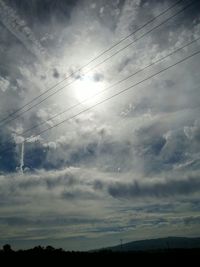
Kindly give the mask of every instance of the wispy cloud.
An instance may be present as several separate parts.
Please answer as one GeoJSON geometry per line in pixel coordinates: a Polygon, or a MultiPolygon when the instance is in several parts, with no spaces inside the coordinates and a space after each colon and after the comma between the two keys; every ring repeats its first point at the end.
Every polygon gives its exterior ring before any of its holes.
{"type": "Polygon", "coordinates": [[[2,22],[9,31],[13,34],[14,34],[17,39],[19,39],[26,48],[26,49],[32,53],[39,59],[46,56],[46,52],[45,50],[37,39],[32,31],[28,26],[25,21],[21,19],[17,13],[2,0],[0,2],[0,18],[2,22]]]}

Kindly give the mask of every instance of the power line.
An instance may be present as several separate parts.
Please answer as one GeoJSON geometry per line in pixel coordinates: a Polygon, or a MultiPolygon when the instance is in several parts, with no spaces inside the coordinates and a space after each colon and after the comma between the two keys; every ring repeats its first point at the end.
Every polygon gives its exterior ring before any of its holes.
{"type": "MultiPolygon", "coordinates": [[[[37,106],[46,100],[59,92],[76,81],[75,79],[71,82],[60,88],[37,103],[30,107],[24,111],[23,111],[16,116],[12,118],[9,121],[8,119],[17,113],[22,110],[27,106],[32,103],[39,98],[52,90],[60,84],[71,77],[75,74],[79,72],[87,66],[105,53],[109,51],[113,48],[127,39],[132,35],[133,35],[142,29],[162,15],[167,12],[175,6],[184,0],[180,0],[156,16],[152,19],[147,22],[136,30],[124,38],[120,40],[120,41],[109,48],[93,59],[73,73],[72,73],[64,79],[48,89],[44,91],[44,92],[37,96],[27,103],[20,108],[16,110],[0,121],[1,124],[4,125],[20,117],[25,113],[37,106]],[[1,123],[6,122],[3,124],[1,123]]],[[[194,3],[194,1],[191,1],[193,2],[187,5],[182,9],[170,17],[166,20],[154,27],[149,31],[145,33],[141,36],[130,43],[123,48],[122,48],[107,58],[94,66],[88,70],[85,74],[93,70],[110,59],[111,58],[119,53],[123,50],[127,48],[134,43],[139,40],[143,38],[143,37],[162,25],[182,12],[194,3]]]]}
{"type": "MultiPolygon", "coordinates": [[[[75,118],[80,115],[90,110],[91,110],[99,105],[100,105],[125,92],[145,82],[154,77],[179,64],[187,60],[196,55],[198,55],[200,54],[200,50],[199,50],[195,52],[182,59],[163,69],[157,72],[138,82],[133,85],[128,87],[113,95],[95,104],[88,108],[83,110],[76,114],[66,119],[65,119],[58,123],[44,130],[39,132],[33,136],[29,137],[24,139],[23,142],[25,142],[32,139],[33,138],[43,134],[44,133],[55,128],[64,123],[70,120],[75,118]]],[[[11,148],[9,147],[10,148],[1,151],[1,153],[5,152],[11,148]]]]}
{"type": "MultiPolygon", "coordinates": [[[[186,57],[171,65],[150,76],[139,82],[127,88],[126,88],[119,92],[115,94],[110,97],[105,99],[90,107],[82,111],[75,115],[70,118],[64,120],[46,129],[35,135],[36,136],[37,136],[43,133],[60,125],[67,121],[76,117],[81,114],[86,112],[103,103],[119,95],[144,82],[150,79],[167,70],[175,66],[200,53],[200,50],[186,57]]],[[[33,137],[29,138],[30,139],[33,137]]]]}
{"type": "Polygon", "coordinates": [[[132,32],[127,36],[123,38],[118,42],[113,45],[107,49],[105,50],[96,57],[93,59],[88,63],[83,67],[86,67],[87,66],[94,61],[99,58],[103,55],[111,50],[121,43],[126,40],[134,34],[138,32],[140,30],[147,26],[147,25],[151,23],[159,17],[161,16],[170,10],[184,0],[179,0],[181,1],[178,1],[156,16],[150,20],[148,21],[140,27],[138,28],[133,32],[132,32]]]}
{"type": "Polygon", "coordinates": [[[118,85],[132,77],[141,72],[147,69],[169,57],[187,47],[192,44],[196,42],[200,39],[200,37],[199,37],[195,39],[178,48],[164,56],[156,60],[151,63],[140,69],[128,76],[122,79],[107,87],[103,90],[92,96],[64,110],[59,113],[58,113],[51,117],[47,120],[43,122],[33,126],[30,128],[22,132],[21,135],[23,135],[28,132],[43,125],[48,122],[57,117],[81,105],[97,96],[102,94],[112,88],[118,85]]]}
{"type": "Polygon", "coordinates": [[[176,13],[174,14],[170,17],[163,21],[159,24],[154,27],[148,31],[146,32],[138,38],[134,40],[127,45],[123,47],[110,56],[93,67],[91,68],[86,72],[84,73],[86,74],[94,69],[100,65],[104,63],[114,56],[118,54],[124,50],[144,37],[148,34],[155,30],[156,29],[163,25],[167,22],[181,13],[186,9],[190,7],[193,3],[194,5],[194,1],[192,2],[184,7],[184,8],[180,10],[176,13]]]}

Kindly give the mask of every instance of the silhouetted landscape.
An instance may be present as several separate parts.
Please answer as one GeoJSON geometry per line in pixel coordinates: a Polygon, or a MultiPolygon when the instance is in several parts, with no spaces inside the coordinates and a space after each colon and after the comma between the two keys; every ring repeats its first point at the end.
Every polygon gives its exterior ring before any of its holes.
{"type": "Polygon", "coordinates": [[[193,262],[199,258],[200,254],[200,238],[186,238],[171,237],[167,238],[163,238],[131,242],[123,245],[91,251],[66,251],[61,248],[55,248],[51,246],[41,247],[43,246],[37,246],[33,248],[25,250],[13,250],[9,244],[5,244],[0,251],[0,258],[5,257],[9,259],[25,258],[27,257],[36,259],[45,258],[45,260],[58,259],[65,259],[68,261],[78,262],[81,260],[109,260],[116,261],[121,260],[126,261],[131,260],[135,263],[146,263],[150,264],[159,263],[163,263],[172,264],[176,262],[182,262],[186,263],[193,262]],[[165,243],[167,247],[163,247],[165,243]]]}
{"type": "Polygon", "coordinates": [[[147,251],[152,250],[150,251],[157,250],[162,250],[183,249],[200,249],[200,238],[195,238],[175,237],[166,237],[168,238],[163,238],[144,240],[135,241],[108,248],[109,249],[114,252],[124,251],[128,252],[129,251],[147,251]]]}

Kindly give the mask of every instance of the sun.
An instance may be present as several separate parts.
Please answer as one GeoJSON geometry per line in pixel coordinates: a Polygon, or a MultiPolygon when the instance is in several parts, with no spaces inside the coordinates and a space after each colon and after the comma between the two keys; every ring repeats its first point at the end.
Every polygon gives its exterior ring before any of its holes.
{"type": "Polygon", "coordinates": [[[99,99],[100,97],[100,92],[104,89],[103,87],[103,83],[99,81],[95,81],[95,79],[91,76],[83,76],[77,81],[74,90],[75,88],[75,96],[79,102],[89,103],[93,103],[99,99]]]}

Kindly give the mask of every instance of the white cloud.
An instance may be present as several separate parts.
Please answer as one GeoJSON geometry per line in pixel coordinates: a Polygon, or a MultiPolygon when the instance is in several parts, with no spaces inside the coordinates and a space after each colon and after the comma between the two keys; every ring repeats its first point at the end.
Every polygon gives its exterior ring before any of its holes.
{"type": "MultiPolygon", "coordinates": [[[[75,236],[106,240],[108,232],[112,241],[121,233],[131,239],[131,233],[140,238],[156,234],[154,225],[159,225],[160,233],[176,233],[175,228],[179,225],[179,233],[194,234],[198,232],[198,222],[192,230],[190,226],[192,221],[199,222],[194,211],[199,209],[195,201],[199,192],[198,172],[199,168],[199,72],[199,58],[196,57],[123,94],[47,132],[43,135],[37,134],[42,130],[78,113],[87,107],[82,105],[59,117],[46,122],[50,117],[79,102],[74,93],[75,83],[28,112],[2,129],[1,142],[5,142],[11,134],[14,140],[12,155],[18,158],[11,169],[23,170],[23,174],[10,172],[10,154],[1,155],[0,199],[1,205],[0,211],[1,215],[0,222],[4,227],[0,234],[4,239],[13,237],[27,240],[51,238],[58,239],[65,237],[71,238],[75,236]],[[42,123],[42,125],[26,134],[25,151],[20,150],[23,140],[22,131],[42,123]],[[184,219],[179,221],[174,218],[179,216],[184,219]],[[122,201],[120,194],[125,196],[122,201]],[[11,224],[15,225],[12,231],[11,224]]],[[[73,8],[67,21],[62,23],[53,18],[54,29],[50,22],[43,25],[39,21],[35,21],[36,36],[40,36],[46,50],[51,52],[52,58],[39,63],[28,56],[21,57],[22,51],[9,35],[5,35],[10,47],[13,59],[0,81],[1,95],[0,102],[2,117],[20,107],[51,86],[57,81],[62,79],[111,44],[144,23],[147,18],[144,14],[148,13],[150,18],[168,5],[168,1],[146,5],[139,1],[125,1],[95,2],[95,7],[91,8],[92,1],[80,1],[73,8]],[[43,35],[43,27],[47,30],[48,34],[43,35]]],[[[199,21],[193,22],[193,14],[185,13],[185,18],[179,18],[142,39],[90,74],[102,88],[124,78],[142,67],[167,54],[199,34],[199,21]]],[[[198,49],[198,45],[194,45],[156,66],[107,91],[101,100],[137,82],[198,49]]],[[[25,23],[19,39],[26,45],[31,43],[30,50],[38,54],[43,53],[36,39],[30,39],[33,31],[26,28],[25,23]]],[[[9,26],[15,17],[18,18],[11,30],[17,35],[21,19],[9,9],[8,19],[4,18],[9,26]]],[[[8,56],[4,52],[3,57],[6,61],[8,56]]],[[[64,85],[74,79],[69,79],[64,85]]]]}
{"type": "Polygon", "coordinates": [[[10,85],[10,82],[6,79],[2,77],[0,79],[0,88],[3,92],[7,91],[10,85]]]}

